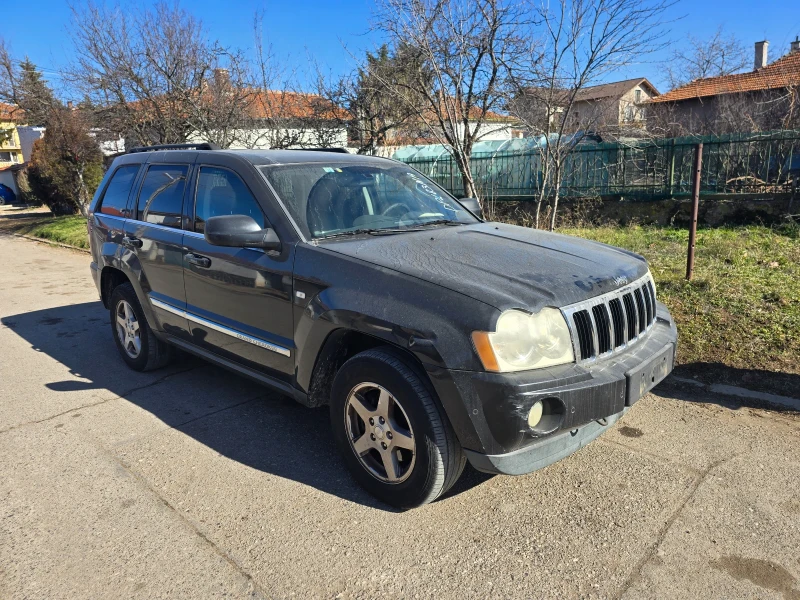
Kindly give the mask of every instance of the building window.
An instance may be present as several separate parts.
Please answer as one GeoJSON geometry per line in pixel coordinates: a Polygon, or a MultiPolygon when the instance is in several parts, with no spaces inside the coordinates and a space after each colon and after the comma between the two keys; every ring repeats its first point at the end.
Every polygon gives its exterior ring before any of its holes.
{"type": "Polygon", "coordinates": [[[630,104],[625,106],[624,112],[624,116],[623,121],[629,123],[634,121],[634,106],[630,104]]]}
{"type": "Polygon", "coordinates": [[[642,90],[638,89],[636,89],[635,92],[635,103],[640,103],[642,99],[642,90]]]}
{"type": "Polygon", "coordinates": [[[12,162],[12,153],[8,152],[0,152],[0,162],[12,162]]]}

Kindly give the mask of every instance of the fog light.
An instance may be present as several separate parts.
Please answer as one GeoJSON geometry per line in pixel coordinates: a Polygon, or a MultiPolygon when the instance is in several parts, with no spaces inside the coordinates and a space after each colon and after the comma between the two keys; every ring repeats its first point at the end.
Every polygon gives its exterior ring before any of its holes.
{"type": "Polygon", "coordinates": [[[529,413],[528,418],[528,423],[531,428],[535,428],[540,422],[542,418],[544,409],[542,401],[537,401],[532,407],[529,413]]]}

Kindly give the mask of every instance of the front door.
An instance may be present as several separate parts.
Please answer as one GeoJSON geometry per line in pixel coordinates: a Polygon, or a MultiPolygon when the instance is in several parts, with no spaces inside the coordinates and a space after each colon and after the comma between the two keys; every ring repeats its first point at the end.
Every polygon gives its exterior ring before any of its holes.
{"type": "Polygon", "coordinates": [[[188,323],[183,313],[186,305],[183,271],[183,232],[181,228],[182,207],[189,167],[185,164],[149,164],[139,191],[134,218],[125,221],[122,244],[134,250],[139,266],[131,265],[135,271],[138,267],[142,289],[147,295],[162,329],[168,333],[184,338],[189,338],[188,323]]]}
{"type": "Polygon", "coordinates": [[[263,227],[270,226],[252,191],[234,171],[220,166],[200,166],[197,176],[192,232],[186,232],[184,238],[184,277],[187,303],[186,308],[194,342],[208,350],[289,383],[293,375],[294,354],[292,310],[292,272],[294,245],[285,242],[281,250],[266,252],[260,249],[219,247],[207,243],[203,236],[205,221],[210,217],[222,215],[249,215],[263,227]]]}

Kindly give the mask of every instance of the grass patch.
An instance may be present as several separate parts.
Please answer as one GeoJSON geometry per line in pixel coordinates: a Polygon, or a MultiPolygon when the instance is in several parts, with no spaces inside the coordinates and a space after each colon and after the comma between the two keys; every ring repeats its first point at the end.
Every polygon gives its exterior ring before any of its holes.
{"type": "Polygon", "coordinates": [[[74,246],[81,248],[89,248],[86,219],[80,215],[56,217],[46,214],[37,214],[28,218],[21,218],[9,223],[7,229],[14,232],[74,246]]]}
{"type": "Polygon", "coordinates": [[[561,229],[561,233],[579,236],[632,250],[646,257],[657,285],[658,299],[668,305],[680,331],[678,363],[716,363],[738,369],[755,369],[800,374],[800,232],[797,227],[773,228],[755,226],[700,229],[697,236],[694,280],[687,283],[685,276],[688,230],[644,226],[561,229]]]}

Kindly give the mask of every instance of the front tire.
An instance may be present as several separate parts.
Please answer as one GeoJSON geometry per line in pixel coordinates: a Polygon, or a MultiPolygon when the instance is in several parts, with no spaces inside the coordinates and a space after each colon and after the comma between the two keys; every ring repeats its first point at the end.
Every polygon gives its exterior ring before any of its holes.
{"type": "Polygon", "coordinates": [[[110,303],[110,316],[112,333],[119,351],[122,358],[131,369],[138,371],[147,371],[159,368],[167,364],[172,354],[170,345],[156,338],[147,322],[133,287],[129,282],[118,286],[112,292],[110,303]]]}
{"type": "Polygon", "coordinates": [[[372,495],[386,503],[401,509],[413,508],[433,501],[449,490],[462,473],[466,458],[446,417],[433,396],[433,392],[407,359],[387,348],[369,350],[352,357],[341,367],[334,380],[330,405],[331,421],[334,437],[348,467],[356,480],[372,495]]]}

